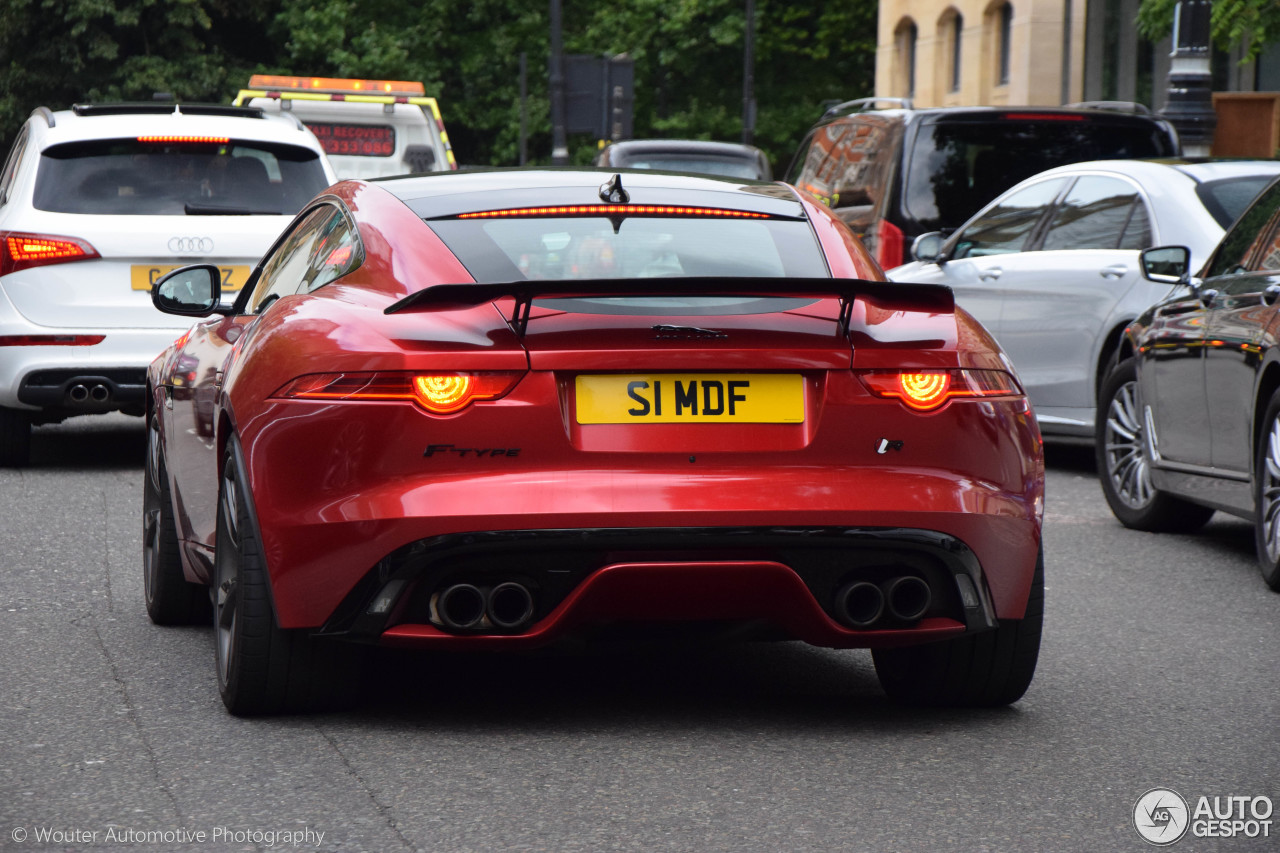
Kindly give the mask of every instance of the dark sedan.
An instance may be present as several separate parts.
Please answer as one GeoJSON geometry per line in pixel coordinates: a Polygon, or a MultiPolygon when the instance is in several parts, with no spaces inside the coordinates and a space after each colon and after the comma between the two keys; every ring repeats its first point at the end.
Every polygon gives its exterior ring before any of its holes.
{"type": "Polygon", "coordinates": [[[1191,277],[1190,252],[1183,246],[1166,246],[1142,252],[1143,275],[1154,281],[1187,285],[1145,313],[1129,327],[1116,364],[1103,385],[1099,400],[1097,455],[1104,493],[1116,517],[1128,527],[1152,531],[1188,531],[1203,525],[1218,509],[1254,522],[1262,575],[1271,588],[1280,592],[1280,304],[1280,181],[1275,181],[1258,198],[1225,235],[1197,277],[1191,277]]]}

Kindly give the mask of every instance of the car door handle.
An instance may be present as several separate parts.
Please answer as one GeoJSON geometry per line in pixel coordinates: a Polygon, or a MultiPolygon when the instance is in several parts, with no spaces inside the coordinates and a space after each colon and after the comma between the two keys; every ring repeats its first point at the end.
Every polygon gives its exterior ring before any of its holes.
{"type": "Polygon", "coordinates": [[[1100,270],[1099,273],[1104,279],[1113,280],[1123,277],[1128,271],[1127,265],[1123,264],[1113,264],[1100,270]]]}
{"type": "Polygon", "coordinates": [[[997,266],[984,269],[979,273],[978,278],[984,281],[992,281],[1000,278],[1003,272],[1002,268],[997,266]]]}

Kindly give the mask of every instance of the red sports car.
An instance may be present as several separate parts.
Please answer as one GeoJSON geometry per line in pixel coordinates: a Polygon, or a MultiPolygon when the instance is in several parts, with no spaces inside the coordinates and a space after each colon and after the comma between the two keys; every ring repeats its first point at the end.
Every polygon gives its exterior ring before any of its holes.
{"type": "Polygon", "coordinates": [[[1021,698],[1034,673],[1043,621],[1042,447],[1032,411],[1005,356],[944,287],[892,284],[829,210],[787,185],[638,172],[504,170],[337,184],[308,205],[266,254],[232,306],[221,304],[218,268],[186,267],[157,282],[152,298],[163,311],[203,318],[150,366],[147,394],[150,430],[144,514],[146,607],[156,623],[190,622],[212,609],[221,697],[234,714],[277,712],[321,706],[353,693],[359,653],[369,645],[422,649],[515,650],[575,639],[726,633],[870,650],[888,695],[912,703],[999,705],[1021,698]]]}

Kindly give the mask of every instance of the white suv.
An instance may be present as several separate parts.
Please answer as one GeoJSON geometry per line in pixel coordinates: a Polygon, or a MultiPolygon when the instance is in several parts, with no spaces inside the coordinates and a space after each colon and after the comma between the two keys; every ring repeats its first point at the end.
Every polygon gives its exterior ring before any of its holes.
{"type": "Polygon", "coordinates": [[[0,466],[21,466],[28,461],[31,425],[56,422],[73,415],[116,411],[143,414],[146,366],[186,329],[151,305],[150,283],[172,268],[195,262],[218,263],[233,290],[244,282],[259,257],[306,202],[337,179],[316,137],[293,117],[269,116],[256,108],[152,103],[77,106],[65,111],[36,110],[21,129],[0,173],[0,466]]]}

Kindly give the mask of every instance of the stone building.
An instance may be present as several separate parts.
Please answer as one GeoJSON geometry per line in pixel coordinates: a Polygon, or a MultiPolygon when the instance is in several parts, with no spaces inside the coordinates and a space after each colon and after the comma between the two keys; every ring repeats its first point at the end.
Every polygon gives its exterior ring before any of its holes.
{"type": "MultiPolygon", "coordinates": [[[[880,0],[875,92],[876,97],[910,98],[916,106],[975,105],[1056,105],[1081,101],[1132,100],[1158,111],[1163,108],[1170,49],[1169,37],[1154,44],[1139,36],[1134,22],[1140,0],[880,0]]],[[[1215,92],[1280,91],[1280,45],[1272,44],[1257,61],[1241,65],[1238,56],[1216,51],[1213,64],[1215,92]]]]}

